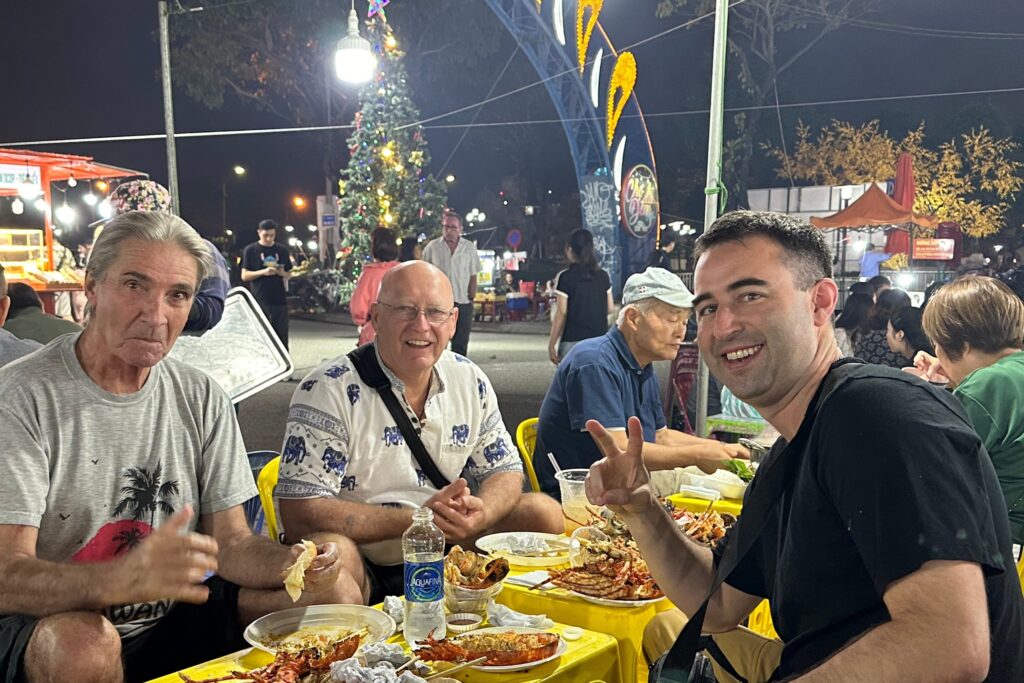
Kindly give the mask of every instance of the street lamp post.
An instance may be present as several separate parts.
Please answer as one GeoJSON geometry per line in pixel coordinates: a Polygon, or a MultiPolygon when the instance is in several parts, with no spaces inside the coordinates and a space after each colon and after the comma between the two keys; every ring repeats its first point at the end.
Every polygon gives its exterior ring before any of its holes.
{"type": "Polygon", "coordinates": [[[367,82],[372,78],[376,63],[376,58],[369,42],[359,34],[359,19],[355,7],[355,0],[352,0],[351,8],[348,18],[348,30],[346,35],[338,41],[334,59],[337,77],[341,80],[349,83],[358,84],[367,82]]]}
{"type": "MultiPolygon", "coordinates": [[[[222,229],[226,230],[228,226],[227,221],[227,183],[231,176],[226,176],[222,182],[222,229]]],[[[233,172],[236,177],[240,177],[246,175],[246,169],[238,164],[233,167],[233,172]]]]}

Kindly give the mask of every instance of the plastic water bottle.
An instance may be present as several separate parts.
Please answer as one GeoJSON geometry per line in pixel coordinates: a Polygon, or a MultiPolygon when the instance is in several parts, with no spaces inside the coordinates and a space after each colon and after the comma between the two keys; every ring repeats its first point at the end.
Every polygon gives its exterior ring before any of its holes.
{"type": "Polygon", "coordinates": [[[402,535],[405,597],[403,635],[408,643],[421,642],[429,636],[440,639],[446,636],[446,624],[444,608],[444,575],[443,570],[444,534],[433,522],[433,512],[428,508],[418,508],[413,514],[413,523],[402,535]]]}

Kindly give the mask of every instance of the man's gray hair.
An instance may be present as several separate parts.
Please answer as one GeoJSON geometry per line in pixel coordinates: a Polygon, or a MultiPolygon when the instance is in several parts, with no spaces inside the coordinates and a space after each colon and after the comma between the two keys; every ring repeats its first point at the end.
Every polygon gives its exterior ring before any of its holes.
{"type": "Polygon", "coordinates": [[[646,314],[658,305],[659,300],[653,297],[650,297],[633,302],[624,306],[620,309],[616,323],[620,327],[625,320],[625,314],[627,310],[635,310],[642,314],[646,314]]]}
{"type": "Polygon", "coordinates": [[[123,242],[133,239],[153,243],[171,243],[183,249],[195,260],[197,270],[196,289],[212,270],[213,264],[206,243],[188,223],[175,215],[159,211],[130,211],[116,216],[105,225],[93,248],[86,270],[95,280],[103,280],[109,270],[119,258],[123,242]]]}

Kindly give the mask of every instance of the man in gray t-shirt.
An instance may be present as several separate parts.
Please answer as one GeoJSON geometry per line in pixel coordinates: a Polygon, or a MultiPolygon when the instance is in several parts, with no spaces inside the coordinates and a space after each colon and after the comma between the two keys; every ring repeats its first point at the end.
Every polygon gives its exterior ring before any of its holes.
{"type": "MultiPolygon", "coordinates": [[[[58,338],[33,356],[0,371],[0,577],[0,666],[5,680],[132,681],[155,677],[240,647],[241,624],[292,604],[283,588],[282,573],[302,549],[280,545],[250,532],[241,504],[257,494],[230,401],[207,375],[165,357],[185,324],[197,288],[209,266],[206,246],[188,224],[171,214],[131,212],[112,219],[97,242],[85,278],[91,319],[83,333],[58,338]]],[[[347,585],[338,556],[357,550],[341,538],[313,537],[319,553],[305,574],[306,591],[298,604],[349,602],[360,588],[347,585]]]]}

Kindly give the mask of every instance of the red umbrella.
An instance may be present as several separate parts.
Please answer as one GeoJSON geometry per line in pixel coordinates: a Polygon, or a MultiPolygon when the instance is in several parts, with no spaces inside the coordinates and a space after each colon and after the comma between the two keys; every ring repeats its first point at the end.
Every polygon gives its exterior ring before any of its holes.
{"type": "MultiPolygon", "coordinates": [[[[913,210],[916,189],[914,181],[911,154],[904,152],[898,158],[893,195],[893,199],[904,208],[909,211],[913,210]]],[[[910,240],[909,231],[901,228],[888,230],[885,252],[892,254],[903,253],[910,254],[910,240]]]]}

